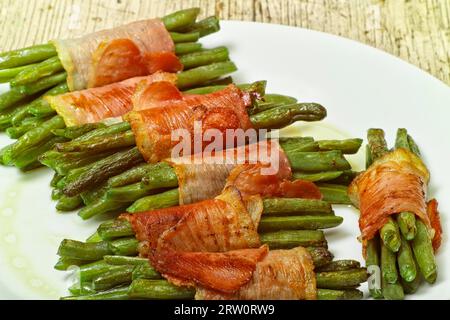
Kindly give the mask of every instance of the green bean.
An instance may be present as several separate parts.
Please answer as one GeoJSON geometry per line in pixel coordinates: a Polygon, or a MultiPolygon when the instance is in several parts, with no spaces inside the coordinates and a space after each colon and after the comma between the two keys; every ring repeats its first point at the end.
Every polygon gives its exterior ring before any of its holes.
{"type": "Polygon", "coordinates": [[[42,102],[42,97],[39,98],[29,103],[26,107],[27,108],[19,108],[12,116],[10,120],[10,124],[14,126],[20,126],[23,121],[29,117],[32,116],[30,112],[30,107],[36,104],[39,104],[41,100],[42,102]]]}
{"type": "Polygon", "coordinates": [[[74,296],[84,296],[89,295],[96,294],[96,292],[92,287],[92,283],[88,283],[90,282],[86,283],[76,283],[73,285],[68,289],[70,293],[74,296]]]}
{"type": "Polygon", "coordinates": [[[409,212],[401,212],[401,213],[397,215],[397,221],[399,229],[401,233],[406,239],[407,240],[412,240],[415,236],[417,230],[416,227],[415,215],[413,213],[409,212]]]}
{"type": "Polygon", "coordinates": [[[62,190],[55,188],[54,190],[53,188],[51,195],[51,199],[55,201],[60,199],[63,195],[62,190]]]}
{"type": "Polygon", "coordinates": [[[201,43],[195,42],[187,42],[183,43],[179,43],[175,44],[175,52],[177,56],[183,56],[181,55],[192,53],[201,51],[203,47],[201,43]]]}
{"type": "Polygon", "coordinates": [[[4,147],[5,148],[0,149],[0,164],[2,165],[6,165],[5,161],[3,160],[4,154],[7,154],[8,153],[10,148],[11,148],[11,145],[8,145],[4,147]]]}
{"type": "Polygon", "coordinates": [[[20,153],[19,155],[15,157],[12,163],[19,169],[24,169],[28,167],[33,163],[37,162],[39,156],[43,153],[53,148],[57,143],[62,141],[65,138],[58,137],[54,137],[37,145],[27,149],[26,151],[20,153]]]}
{"type": "Polygon", "coordinates": [[[31,64],[42,61],[51,57],[56,56],[57,52],[54,46],[50,44],[46,44],[42,45],[37,45],[21,49],[11,51],[0,54],[0,69],[13,68],[31,64]]]}
{"type": "Polygon", "coordinates": [[[15,77],[11,82],[11,86],[15,86],[27,84],[35,82],[43,78],[54,74],[63,71],[64,69],[60,60],[58,56],[54,56],[36,65],[30,67],[24,70],[15,77]]]}
{"type": "Polygon", "coordinates": [[[382,276],[385,281],[390,284],[395,284],[398,280],[398,275],[396,261],[396,254],[391,250],[382,242],[381,243],[381,262],[382,276]]]}
{"type": "Polygon", "coordinates": [[[184,70],[186,70],[197,67],[208,65],[214,63],[221,62],[229,60],[229,53],[227,47],[217,47],[219,48],[210,49],[183,55],[180,57],[180,61],[184,67],[184,70]]]}
{"type": "Polygon", "coordinates": [[[383,295],[381,287],[382,282],[380,275],[380,247],[379,249],[380,240],[378,236],[368,241],[366,251],[366,267],[370,275],[369,280],[369,292],[372,298],[377,299],[383,298],[383,295]]]}
{"type": "Polygon", "coordinates": [[[117,288],[102,292],[94,294],[89,295],[71,296],[61,298],[61,300],[124,300],[128,299],[128,287],[123,287],[125,288],[117,288]]]}
{"type": "Polygon", "coordinates": [[[276,94],[267,94],[265,95],[264,95],[263,99],[265,103],[270,103],[278,105],[283,104],[288,104],[286,105],[298,103],[296,98],[284,95],[276,94]]]}
{"type": "Polygon", "coordinates": [[[404,298],[404,293],[402,285],[398,282],[398,281],[392,284],[387,282],[385,278],[383,276],[382,278],[382,289],[383,297],[388,300],[403,300],[404,298]]]}
{"type": "Polygon", "coordinates": [[[41,101],[43,102],[37,105],[29,106],[28,111],[31,115],[42,118],[43,117],[48,117],[56,114],[56,111],[44,100],[41,101]]]}
{"type": "Polygon", "coordinates": [[[361,267],[359,262],[355,260],[335,260],[337,261],[333,261],[326,265],[319,268],[315,268],[315,272],[323,272],[342,271],[349,270],[359,268],[361,267]]]}
{"type": "Polygon", "coordinates": [[[145,264],[140,264],[135,267],[132,273],[132,278],[133,280],[140,279],[154,279],[154,280],[162,278],[160,273],[158,272],[152,267],[147,263],[145,264]]]}
{"type": "Polygon", "coordinates": [[[194,42],[198,41],[200,37],[200,33],[198,32],[184,33],[170,32],[170,35],[172,39],[175,44],[177,43],[194,42]]]}
{"type": "Polygon", "coordinates": [[[343,218],[338,216],[295,216],[273,217],[265,217],[263,216],[260,221],[258,230],[262,232],[268,231],[289,230],[311,230],[331,228],[335,227],[339,225],[343,222],[343,218]]]}
{"type": "Polygon", "coordinates": [[[146,211],[158,209],[175,206],[179,205],[179,196],[178,189],[174,189],[162,193],[148,196],[142,198],[134,202],[131,206],[127,208],[127,212],[133,213],[146,211]]]}
{"type": "Polygon", "coordinates": [[[298,179],[315,182],[319,182],[328,181],[336,179],[342,175],[344,171],[325,171],[327,172],[309,173],[299,172],[295,172],[293,173],[293,177],[294,179],[298,179]]]}
{"type": "Polygon", "coordinates": [[[195,23],[195,21],[200,11],[200,8],[191,8],[189,9],[181,10],[170,14],[165,16],[161,19],[165,26],[168,31],[175,31],[181,28],[185,28],[195,23]]]}
{"type": "Polygon", "coordinates": [[[13,139],[17,139],[27,132],[39,126],[49,119],[47,118],[28,118],[30,119],[25,119],[20,126],[12,127],[11,127],[6,130],[6,134],[11,138],[13,139]]]}
{"type": "Polygon", "coordinates": [[[21,168],[19,169],[23,172],[28,172],[43,167],[41,163],[39,161],[35,161],[33,162],[28,164],[21,168]]]}
{"type": "Polygon", "coordinates": [[[78,214],[84,221],[100,214],[113,213],[111,212],[117,213],[125,210],[128,204],[109,200],[103,197],[92,203],[86,206],[79,211],[78,214]]]}
{"type": "Polygon", "coordinates": [[[323,201],[326,201],[332,204],[352,204],[347,194],[347,188],[346,186],[330,184],[320,183],[318,186],[323,196],[323,201]]]}
{"type": "Polygon", "coordinates": [[[437,276],[437,267],[431,240],[429,236],[427,228],[423,222],[418,219],[417,218],[416,223],[417,232],[415,237],[411,243],[414,254],[416,258],[419,269],[425,280],[429,283],[435,283],[437,276]]]}
{"type": "Polygon", "coordinates": [[[38,127],[29,131],[19,138],[3,156],[3,160],[7,165],[12,164],[20,156],[29,149],[48,139],[48,138],[52,136],[51,130],[57,128],[61,128],[65,126],[64,121],[61,116],[55,116],[38,127]]]}
{"type": "MultiPolygon", "coordinates": [[[[195,88],[186,90],[183,92],[190,94],[208,94],[216,92],[224,89],[228,86],[226,85],[213,85],[209,86],[197,87],[195,88]]],[[[241,84],[237,85],[237,87],[245,91],[252,85],[250,84],[241,84]]]]}
{"type": "Polygon", "coordinates": [[[416,278],[417,274],[416,266],[414,261],[414,257],[409,242],[403,237],[401,237],[401,245],[397,255],[397,258],[400,276],[407,282],[412,282],[416,278]]]}
{"type": "Polygon", "coordinates": [[[317,268],[324,266],[332,262],[333,258],[333,257],[332,253],[325,248],[323,247],[309,247],[305,248],[307,249],[313,260],[314,266],[317,268]]]}
{"type": "Polygon", "coordinates": [[[60,73],[43,78],[34,83],[24,85],[11,88],[11,90],[7,92],[0,95],[0,110],[5,109],[14,105],[14,104],[42,91],[46,90],[55,86],[59,84],[66,79],[66,72],[60,73]]]}
{"type": "Polygon", "coordinates": [[[341,151],[332,151],[310,152],[289,152],[287,156],[290,162],[292,170],[296,171],[311,172],[336,171],[349,170],[351,167],[347,160],[342,155],[341,151]]]}
{"type": "Polygon", "coordinates": [[[195,68],[182,72],[178,74],[177,83],[178,88],[185,89],[191,87],[197,86],[205,82],[225,75],[236,71],[237,69],[234,63],[230,61],[224,62],[219,62],[208,65],[195,68]]]}
{"type": "Polygon", "coordinates": [[[96,162],[117,152],[116,150],[112,150],[96,154],[86,153],[82,152],[78,153],[61,153],[54,150],[50,150],[39,157],[39,161],[46,166],[55,170],[58,174],[67,176],[66,181],[72,181],[76,178],[82,173],[93,166],[95,162],[96,162]]]}
{"type": "Polygon", "coordinates": [[[70,196],[74,196],[82,192],[93,188],[106,181],[111,177],[120,173],[144,161],[137,147],[123,151],[119,152],[97,162],[90,168],[84,172],[74,181],[67,184],[63,190],[66,195],[70,196]]]}
{"type": "Polygon", "coordinates": [[[149,264],[149,260],[146,258],[132,257],[126,256],[110,255],[106,255],[108,256],[104,256],[104,259],[108,264],[113,265],[120,265],[118,266],[125,265],[131,265],[135,266],[142,265],[142,264],[147,265],[149,264]]]}
{"type": "Polygon", "coordinates": [[[125,237],[132,236],[135,234],[133,229],[131,225],[127,220],[121,219],[117,219],[110,222],[106,222],[101,224],[97,230],[100,237],[104,240],[110,240],[121,237],[125,237]]]}
{"type": "Polygon", "coordinates": [[[283,128],[297,121],[320,121],[326,117],[326,109],[318,103],[297,103],[290,105],[284,105],[276,108],[272,108],[250,116],[250,119],[253,125],[257,129],[261,128],[268,129],[278,129],[283,128]]]}
{"type": "Polygon", "coordinates": [[[395,146],[396,149],[401,148],[403,148],[407,150],[410,150],[408,139],[407,130],[403,128],[399,128],[397,131],[395,146]]]}
{"type": "Polygon", "coordinates": [[[102,123],[87,123],[89,124],[85,124],[74,126],[69,127],[62,129],[56,129],[52,131],[53,135],[64,137],[71,140],[75,139],[87,133],[97,129],[104,128],[106,127],[106,125],[102,123]]]}
{"type": "Polygon", "coordinates": [[[281,147],[285,152],[296,151],[303,146],[312,143],[314,143],[314,138],[310,137],[281,137],[283,138],[279,138],[279,143],[281,147]]]}
{"type": "Polygon", "coordinates": [[[94,278],[92,282],[93,289],[97,291],[102,291],[114,288],[115,287],[131,283],[132,279],[133,266],[121,266],[114,269],[101,274],[94,278]]]}
{"type": "Polygon", "coordinates": [[[328,181],[328,183],[333,184],[345,185],[346,186],[350,185],[359,173],[351,170],[344,170],[340,176],[334,179],[328,181]]]}
{"type": "Polygon", "coordinates": [[[163,162],[154,165],[147,169],[146,176],[143,177],[141,184],[148,190],[153,190],[163,188],[172,188],[178,186],[178,178],[173,168],[168,164],[163,162]]]}
{"type": "Polygon", "coordinates": [[[138,252],[138,240],[134,237],[129,237],[125,238],[122,238],[115,240],[109,242],[109,248],[113,254],[118,255],[132,256],[137,254],[138,252]]]}
{"type": "Polygon", "coordinates": [[[174,286],[165,280],[157,280],[139,279],[135,279],[132,283],[128,292],[129,297],[133,298],[146,299],[160,299],[164,300],[169,299],[193,299],[195,294],[195,289],[174,286]]]}
{"type": "Polygon", "coordinates": [[[363,293],[360,291],[356,289],[341,290],[323,289],[318,289],[317,292],[317,299],[320,300],[358,300],[363,298],[363,293]]]}
{"type": "Polygon", "coordinates": [[[59,199],[58,204],[57,202],[56,208],[59,212],[60,211],[66,212],[75,210],[80,207],[82,206],[83,202],[82,197],[78,195],[73,197],[68,197],[64,195],[62,195],[59,199]]]}
{"type": "Polygon", "coordinates": [[[4,83],[9,82],[20,73],[24,70],[34,66],[37,64],[33,64],[29,65],[23,66],[0,70],[0,83],[4,83]]]}
{"type": "Polygon", "coordinates": [[[201,37],[203,37],[212,33],[214,33],[220,30],[220,26],[218,18],[214,16],[210,16],[189,26],[185,28],[183,28],[183,32],[199,32],[201,37]]]}
{"type": "Polygon", "coordinates": [[[102,136],[83,141],[72,141],[64,143],[58,144],[56,147],[57,150],[61,152],[89,152],[96,153],[115,149],[133,146],[135,145],[135,139],[132,131],[124,131],[126,132],[117,133],[105,136],[102,136]]]}
{"type": "MultiPolygon", "coordinates": [[[[422,277],[420,273],[417,273],[416,277],[410,282],[408,282],[402,278],[399,280],[401,280],[401,284],[405,293],[410,294],[415,293],[420,285],[422,281],[422,277]]],[[[417,265],[415,261],[413,259],[415,269],[417,270],[417,265]]]]}
{"type": "Polygon", "coordinates": [[[272,249],[282,249],[293,248],[298,246],[311,247],[326,247],[327,243],[323,231],[315,230],[292,230],[288,231],[281,231],[262,233],[260,234],[260,238],[261,242],[268,245],[272,249]]]}
{"type": "Polygon", "coordinates": [[[361,283],[367,281],[367,272],[365,268],[360,268],[356,269],[343,271],[329,272],[320,272],[316,273],[316,283],[317,287],[327,289],[340,289],[355,286],[357,286],[361,283]]]}
{"type": "Polygon", "coordinates": [[[28,106],[28,104],[26,103],[16,107],[10,108],[4,111],[0,110],[0,130],[4,130],[12,126],[12,120],[15,115],[20,112],[23,112],[23,110],[27,110],[28,106]]]}
{"type": "Polygon", "coordinates": [[[251,115],[265,111],[273,108],[278,106],[287,105],[292,105],[297,103],[297,99],[287,96],[276,94],[267,94],[263,96],[261,100],[257,100],[253,105],[248,111],[249,115],[251,115]]]}
{"type": "Polygon", "coordinates": [[[61,243],[58,250],[58,255],[65,257],[74,259],[89,260],[99,260],[103,258],[103,256],[113,253],[108,242],[86,243],[80,242],[78,241],[65,239],[61,243]]]}
{"type": "Polygon", "coordinates": [[[299,213],[305,213],[309,215],[317,214],[324,215],[333,215],[333,211],[330,204],[324,201],[318,200],[309,199],[291,198],[267,198],[263,200],[263,208],[264,215],[299,215],[299,213]]]}
{"type": "Polygon", "coordinates": [[[103,241],[100,236],[99,236],[97,232],[96,232],[90,236],[86,239],[86,243],[95,243],[103,241]]]}
{"type": "Polygon", "coordinates": [[[27,107],[22,109],[15,113],[11,119],[11,123],[15,126],[20,125],[25,118],[30,115],[37,115],[41,117],[49,116],[55,114],[55,112],[49,109],[51,109],[48,103],[43,97],[48,96],[58,95],[64,93],[68,91],[68,85],[64,82],[54,87],[46,92],[41,96],[37,99],[28,104],[27,107]]]}
{"type": "MultiPolygon", "coordinates": [[[[218,78],[205,82],[202,85],[202,87],[211,86],[226,86],[234,83],[232,76],[225,76],[227,77],[218,78]]],[[[248,85],[249,84],[236,84],[236,86],[242,90],[245,90],[248,85]]],[[[192,89],[190,90],[194,90],[196,89],[192,89]]],[[[201,88],[200,86],[199,89],[201,88]]]]}
{"type": "Polygon", "coordinates": [[[85,205],[89,205],[95,202],[100,198],[104,197],[108,188],[106,184],[107,183],[102,184],[96,188],[82,192],[80,195],[85,205]]]}
{"type": "Polygon", "coordinates": [[[370,167],[373,162],[371,150],[369,145],[366,145],[366,161],[365,166],[367,170],[370,167]]]}
{"type": "Polygon", "coordinates": [[[408,141],[410,148],[411,151],[419,157],[421,156],[420,150],[418,146],[414,140],[409,134],[408,136],[408,141]]]}
{"type": "Polygon", "coordinates": [[[50,184],[51,187],[55,188],[57,187],[57,183],[63,178],[63,176],[58,174],[58,173],[55,172],[51,181],[50,184]]]}
{"type": "Polygon", "coordinates": [[[127,131],[131,129],[131,125],[127,122],[121,122],[116,124],[115,124],[105,127],[101,127],[97,129],[91,130],[88,132],[74,139],[74,141],[85,141],[102,136],[113,134],[114,134],[127,131]]]}
{"type": "Polygon", "coordinates": [[[324,140],[318,141],[319,147],[320,149],[325,151],[338,150],[342,151],[342,153],[347,154],[353,154],[357,153],[361,146],[363,140],[361,139],[347,139],[345,140],[324,140]]]}
{"type": "Polygon", "coordinates": [[[64,257],[60,257],[54,267],[54,269],[62,271],[66,271],[67,270],[72,266],[80,266],[85,265],[91,262],[92,261],[87,260],[73,259],[64,257]]]}
{"type": "Polygon", "coordinates": [[[164,163],[153,164],[149,164],[143,163],[132,168],[116,176],[110,178],[107,183],[109,187],[119,187],[129,185],[141,181],[150,169],[164,163]]]}
{"type": "Polygon", "coordinates": [[[156,192],[151,188],[146,187],[141,183],[139,182],[134,184],[126,186],[121,187],[111,188],[106,191],[106,199],[119,202],[126,203],[130,204],[139,199],[145,196],[150,195],[156,192]]]}
{"type": "Polygon", "coordinates": [[[6,110],[11,107],[20,102],[21,102],[29,96],[25,94],[24,89],[23,87],[15,87],[13,88],[12,88],[8,91],[4,93],[0,94],[0,111],[5,110],[6,110]]]}
{"type": "Polygon", "coordinates": [[[388,152],[388,150],[386,142],[384,136],[384,131],[381,129],[369,129],[367,135],[370,149],[373,161],[379,158],[388,152]]]}
{"type": "Polygon", "coordinates": [[[104,260],[97,260],[99,261],[92,262],[88,264],[82,265],[80,266],[79,273],[79,282],[84,283],[92,280],[99,275],[114,269],[118,267],[107,264],[104,260]]]}
{"type": "Polygon", "coordinates": [[[388,220],[385,224],[380,230],[380,237],[383,242],[385,246],[393,252],[397,252],[399,250],[401,243],[400,235],[399,231],[398,226],[395,222],[390,216],[388,220]]]}

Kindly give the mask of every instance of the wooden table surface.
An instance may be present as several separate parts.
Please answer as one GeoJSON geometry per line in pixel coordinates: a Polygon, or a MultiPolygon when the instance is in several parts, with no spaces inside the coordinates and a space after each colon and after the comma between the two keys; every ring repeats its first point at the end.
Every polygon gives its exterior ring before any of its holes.
{"type": "Polygon", "coordinates": [[[182,8],[197,6],[202,8],[202,16],[217,15],[222,19],[243,20],[285,24],[327,32],[356,40],[386,51],[403,59],[421,68],[450,85],[450,0],[166,0],[0,0],[0,52],[42,42],[59,37],[70,37],[144,18],[160,16],[182,8]]]}

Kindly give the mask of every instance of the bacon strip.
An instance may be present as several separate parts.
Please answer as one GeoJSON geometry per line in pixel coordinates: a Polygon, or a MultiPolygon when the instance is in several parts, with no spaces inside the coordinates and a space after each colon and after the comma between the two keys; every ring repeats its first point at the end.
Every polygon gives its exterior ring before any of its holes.
{"type": "Polygon", "coordinates": [[[184,251],[197,251],[214,252],[256,247],[260,245],[257,227],[262,211],[261,200],[252,199],[252,203],[248,206],[242,200],[238,191],[233,188],[228,188],[222,194],[215,198],[192,204],[144,212],[137,214],[125,214],[120,217],[130,221],[136,234],[138,241],[147,243],[140,252],[142,256],[151,256],[154,252],[168,247],[184,251]],[[260,204],[255,204],[254,201],[260,204]]]}
{"type": "Polygon", "coordinates": [[[431,227],[432,227],[435,233],[432,242],[433,248],[435,252],[438,250],[441,244],[442,240],[442,228],[440,220],[440,217],[438,209],[438,203],[436,199],[431,199],[427,204],[427,214],[430,220],[431,227]]]}
{"type": "Polygon", "coordinates": [[[259,247],[260,243],[257,228],[262,211],[262,204],[260,199],[252,199],[252,203],[248,206],[242,200],[238,191],[230,186],[221,195],[214,199],[193,204],[141,213],[133,215],[128,214],[120,216],[131,222],[138,239],[141,243],[140,252],[142,256],[148,256],[153,266],[171,281],[179,285],[189,285],[200,284],[209,288],[228,292],[237,290],[241,285],[250,280],[253,271],[257,262],[264,257],[268,250],[266,246],[259,247]]]}
{"type": "Polygon", "coordinates": [[[175,285],[182,286],[200,286],[227,293],[231,293],[237,291],[246,283],[250,281],[255,270],[258,262],[264,258],[268,252],[268,247],[264,245],[256,249],[245,249],[211,253],[207,252],[185,252],[165,251],[163,258],[164,264],[159,265],[159,270],[170,270],[170,272],[165,272],[161,271],[166,278],[175,285]]]}
{"type": "Polygon", "coordinates": [[[61,61],[68,74],[67,82],[71,91],[85,89],[93,86],[104,85],[124,80],[128,78],[150,74],[158,70],[171,72],[180,70],[180,64],[178,59],[174,60],[174,44],[162,21],[158,19],[150,19],[132,23],[114,28],[93,33],[77,39],[59,40],[53,41],[61,61]]]}
{"type": "Polygon", "coordinates": [[[315,300],[317,296],[316,284],[313,261],[307,250],[301,247],[288,250],[278,250],[270,251],[264,259],[256,264],[256,268],[250,281],[241,287],[237,292],[230,294],[202,288],[197,288],[196,299],[201,300],[305,300],[315,300]]]}
{"type": "Polygon", "coordinates": [[[426,189],[429,179],[429,172],[419,157],[404,149],[397,149],[379,159],[367,170],[353,181],[349,188],[349,195],[353,203],[360,209],[361,213],[359,223],[364,253],[367,241],[374,237],[377,232],[387,221],[390,215],[406,211],[412,212],[420,218],[430,229],[430,234],[432,234],[430,220],[427,214],[426,205],[426,189]]]}
{"type": "MultiPolygon", "coordinates": [[[[193,154],[195,150],[194,141],[198,141],[194,136],[196,121],[201,125],[196,132],[201,135],[209,129],[214,129],[221,134],[221,138],[225,138],[226,129],[241,129],[246,130],[253,127],[246,111],[250,100],[247,93],[244,93],[234,85],[230,85],[226,88],[217,92],[205,95],[185,95],[178,99],[165,101],[155,105],[154,99],[145,100],[146,94],[141,94],[134,106],[134,110],[125,116],[126,120],[130,122],[135,136],[137,145],[146,160],[150,163],[156,163],[171,156],[172,149],[180,143],[172,139],[172,135],[179,129],[178,133],[188,133],[189,142],[184,140],[180,142],[188,147],[184,150],[180,150],[181,155],[193,154]]],[[[199,146],[201,152],[207,146],[206,142],[199,146]]],[[[147,88],[140,87],[141,91],[145,92],[147,88]]],[[[165,90],[169,89],[167,85],[165,90]]]]}
{"type": "Polygon", "coordinates": [[[245,199],[253,195],[259,195],[265,197],[293,197],[317,199],[321,199],[320,189],[311,182],[301,180],[291,181],[292,173],[288,158],[275,140],[265,140],[257,143],[226,150],[219,151],[209,155],[204,153],[191,156],[171,159],[167,160],[175,169],[179,182],[180,204],[186,204],[212,198],[219,194],[225,186],[233,186],[237,188],[245,199]]]}
{"type": "Polygon", "coordinates": [[[64,119],[67,126],[98,122],[107,118],[115,117],[119,117],[131,111],[132,107],[132,96],[139,83],[145,83],[149,84],[161,81],[165,83],[176,83],[176,75],[168,73],[158,73],[149,76],[133,78],[120,82],[97,88],[93,88],[64,94],[56,96],[47,96],[45,98],[50,104],[64,119]]]}

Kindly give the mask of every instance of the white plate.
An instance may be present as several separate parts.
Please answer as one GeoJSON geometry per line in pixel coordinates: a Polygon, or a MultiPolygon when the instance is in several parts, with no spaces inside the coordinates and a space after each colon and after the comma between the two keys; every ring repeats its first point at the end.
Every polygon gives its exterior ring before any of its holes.
{"type": "MultiPolygon", "coordinates": [[[[439,199],[445,235],[447,231],[447,214],[450,210],[450,165],[450,150],[448,142],[450,135],[450,91],[449,87],[419,69],[385,53],[359,43],[327,34],[296,28],[275,25],[241,22],[222,22],[223,27],[220,33],[203,40],[208,47],[226,45],[239,68],[236,80],[243,82],[267,79],[269,91],[295,96],[304,101],[321,102],[328,110],[328,118],[321,124],[301,124],[296,126],[296,131],[306,135],[312,134],[318,138],[349,137],[365,137],[367,128],[378,127],[384,128],[392,145],[397,127],[406,127],[418,142],[432,175],[430,195],[439,199]]],[[[50,199],[49,182],[52,176],[50,170],[39,170],[30,174],[21,174],[16,169],[0,167],[0,280],[0,299],[54,299],[66,294],[68,280],[63,272],[53,271],[58,245],[63,238],[84,239],[93,232],[99,221],[82,222],[76,214],[58,214],[54,208],[55,204],[50,199]]],[[[339,258],[354,258],[362,261],[360,245],[356,239],[358,234],[357,211],[347,207],[339,207],[336,211],[345,218],[343,226],[327,232],[331,250],[339,258]]],[[[450,299],[450,254],[447,239],[444,235],[443,245],[438,254],[439,278],[434,286],[422,285],[417,293],[409,297],[419,299],[450,299]]],[[[352,157],[352,163],[361,169],[364,161],[362,154],[352,157]]],[[[0,147],[10,142],[4,134],[0,134],[0,147]]]]}

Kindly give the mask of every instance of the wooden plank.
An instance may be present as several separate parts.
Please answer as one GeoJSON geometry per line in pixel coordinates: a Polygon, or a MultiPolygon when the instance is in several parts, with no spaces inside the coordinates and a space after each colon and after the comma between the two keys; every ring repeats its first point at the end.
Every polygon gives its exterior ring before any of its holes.
{"type": "Polygon", "coordinates": [[[202,7],[202,16],[215,14],[224,19],[255,21],[286,24],[330,33],[353,39],[386,51],[407,61],[425,70],[450,85],[450,0],[413,0],[409,1],[389,0],[361,0],[357,1],[333,0],[202,0],[75,0],[0,0],[0,52],[46,41],[60,37],[73,37],[97,30],[112,27],[134,20],[163,15],[182,8],[197,6],[202,7]]]}

